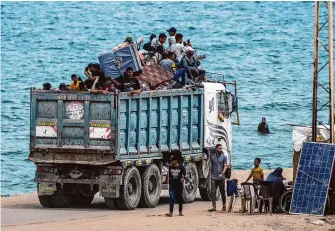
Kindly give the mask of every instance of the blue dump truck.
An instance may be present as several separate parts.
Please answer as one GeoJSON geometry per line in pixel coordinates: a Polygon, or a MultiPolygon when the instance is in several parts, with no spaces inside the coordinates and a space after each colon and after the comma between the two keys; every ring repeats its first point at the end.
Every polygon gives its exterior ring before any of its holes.
{"type": "Polygon", "coordinates": [[[231,166],[232,144],[232,126],[238,119],[236,89],[236,82],[203,82],[204,87],[195,89],[156,90],[143,92],[139,95],[131,96],[121,92],[110,93],[107,95],[84,92],[31,90],[30,158],[36,165],[35,177],[39,201],[43,207],[67,207],[73,205],[83,206],[91,203],[96,193],[103,197],[108,208],[129,210],[138,207],[153,207],[158,204],[162,190],[168,189],[168,168],[170,160],[170,153],[174,150],[181,150],[187,174],[183,196],[185,203],[194,202],[198,189],[203,200],[210,200],[209,190],[210,166],[205,150],[212,151],[217,143],[221,143],[231,166]],[[231,86],[233,94],[226,89],[231,86]]]}

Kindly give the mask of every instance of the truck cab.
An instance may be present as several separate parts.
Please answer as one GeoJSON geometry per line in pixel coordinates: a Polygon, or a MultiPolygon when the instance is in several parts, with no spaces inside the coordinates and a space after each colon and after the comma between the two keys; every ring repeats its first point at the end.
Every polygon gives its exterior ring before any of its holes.
{"type": "Polygon", "coordinates": [[[204,200],[210,200],[209,189],[210,172],[208,159],[204,157],[204,150],[212,151],[216,144],[221,143],[230,166],[232,153],[232,115],[235,114],[238,122],[236,83],[203,81],[203,88],[146,91],[137,96],[130,96],[122,92],[116,92],[105,95],[97,95],[87,92],[72,92],[31,90],[30,154],[28,158],[36,164],[35,180],[38,186],[37,190],[40,203],[45,207],[66,207],[74,205],[87,205],[91,203],[95,194],[99,192],[100,196],[104,197],[106,204],[109,208],[134,209],[139,206],[146,207],[155,207],[159,201],[161,190],[168,189],[168,170],[171,154],[174,150],[179,150],[182,154],[187,175],[183,196],[186,203],[194,202],[198,189],[204,200]],[[229,85],[233,86],[234,94],[226,90],[229,85]]]}

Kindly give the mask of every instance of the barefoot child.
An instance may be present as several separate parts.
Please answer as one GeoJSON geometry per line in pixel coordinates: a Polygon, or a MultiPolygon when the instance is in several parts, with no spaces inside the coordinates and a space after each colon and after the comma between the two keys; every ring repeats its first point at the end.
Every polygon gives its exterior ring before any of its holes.
{"type": "Polygon", "coordinates": [[[186,174],[185,168],[180,164],[178,162],[181,158],[181,152],[177,151],[175,151],[170,168],[169,169],[169,182],[170,208],[170,212],[166,215],[170,217],[174,216],[173,215],[174,205],[175,198],[176,199],[179,205],[179,216],[183,216],[182,211],[183,207],[182,202],[182,198],[183,186],[184,178],[186,174]]]}
{"type": "Polygon", "coordinates": [[[253,183],[255,184],[257,184],[261,181],[264,181],[264,175],[263,170],[260,166],[261,160],[260,158],[255,158],[254,162],[254,166],[255,166],[251,171],[249,176],[246,181],[246,182],[250,180],[252,176],[253,179],[253,183]]]}

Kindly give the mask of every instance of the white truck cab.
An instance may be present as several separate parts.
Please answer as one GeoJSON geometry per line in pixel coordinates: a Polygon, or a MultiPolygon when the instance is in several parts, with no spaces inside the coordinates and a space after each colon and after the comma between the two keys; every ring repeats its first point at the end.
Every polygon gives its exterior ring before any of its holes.
{"type": "Polygon", "coordinates": [[[233,104],[237,105],[236,96],[228,92],[224,83],[216,82],[203,82],[204,88],[204,148],[210,149],[214,149],[216,144],[221,144],[223,148],[224,155],[226,156],[228,161],[228,165],[231,166],[232,158],[232,124],[234,124],[231,117],[232,112],[236,112],[233,104]]]}

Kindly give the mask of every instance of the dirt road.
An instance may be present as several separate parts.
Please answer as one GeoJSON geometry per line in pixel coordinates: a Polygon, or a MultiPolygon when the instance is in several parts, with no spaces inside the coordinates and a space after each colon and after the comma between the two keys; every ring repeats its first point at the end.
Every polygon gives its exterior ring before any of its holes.
{"type": "MultiPolygon", "coordinates": [[[[209,202],[197,201],[184,207],[184,217],[177,216],[170,218],[164,216],[168,209],[168,198],[166,193],[162,198],[159,205],[153,209],[137,209],[133,211],[128,211],[108,210],[104,204],[103,199],[97,197],[91,205],[84,208],[52,209],[46,209],[41,207],[38,202],[36,194],[27,194],[1,199],[1,226],[2,230],[31,230],[36,231],[41,230],[45,231],[54,230],[70,231],[79,230],[143,230],[147,231],[180,230],[186,231],[187,230],[245,230],[249,231],[254,230],[260,231],[279,230],[301,230],[305,231],[314,230],[322,230],[335,231],[335,221],[334,217],[328,217],[322,226],[312,224],[307,219],[313,221],[319,219],[315,217],[285,215],[243,215],[239,213],[226,213],[220,212],[212,213],[208,213],[207,210],[210,206],[209,202]]],[[[233,174],[242,180],[248,173],[243,172],[233,174]]],[[[222,204],[218,202],[219,207],[222,204]]]]}

